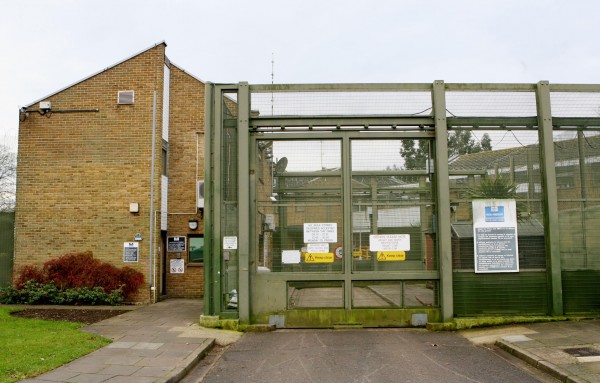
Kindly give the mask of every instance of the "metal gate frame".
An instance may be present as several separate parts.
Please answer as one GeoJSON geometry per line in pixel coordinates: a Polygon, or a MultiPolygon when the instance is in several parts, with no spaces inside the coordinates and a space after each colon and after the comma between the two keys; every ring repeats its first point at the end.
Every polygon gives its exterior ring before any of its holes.
{"type": "MultiPolygon", "coordinates": [[[[205,268],[205,314],[236,318],[243,323],[251,323],[251,253],[254,241],[251,229],[254,216],[251,200],[254,196],[247,192],[252,185],[251,169],[254,134],[263,127],[279,126],[284,127],[347,126],[370,130],[369,137],[415,137],[415,133],[401,133],[403,126],[419,126],[423,128],[423,136],[435,138],[435,160],[438,256],[439,267],[441,320],[448,321],[454,318],[451,244],[448,151],[447,135],[452,126],[469,126],[475,129],[482,127],[489,129],[530,129],[537,126],[539,137],[544,200],[547,265],[551,315],[561,315],[563,311],[559,240],[559,231],[553,134],[553,126],[581,126],[582,120],[577,118],[553,118],[551,112],[550,92],[573,92],[600,91],[600,87],[591,85],[551,85],[545,81],[534,84],[448,84],[437,80],[432,84],[360,84],[250,85],[244,82],[224,85],[206,83],[205,134],[205,179],[208,183],[206,190],[205,234],[207,250],[205,268]],[[430,116],[377,116],[254,116],[250,109],[250,92],[366,92],[373,91],[430,92],[432,100],[432,112],[430,116]],[[221,100],[227,92],[237,93],[238,197],[237,205],[238,211],[238,307],[234,313],[223,306],[223,293],[220,282],[222,273],[221,218],[221,194],[222,188],[220,155],[222,146],[221,135],[223,125],[221,100]],[[536,92],[537,117],[447,117],[446,112],[446,91],[491,92],[536,92]],[[392,126],[399,129],[392,132],[377,131],[377,126],[392,126]]],[[[293,137],[317,138],[319,133],[308,131],[293,137]]],[[[344,198],[351,196],[350,185],[344,184],[344,198]]],[[[342,140],[349,140],[354,133],[347,132],[342,135],[342,140]]],[[[600,127],[599,118],[586,119],[600,127]]],[[[348,269],[343,275],[343,281],[350,281],[348,269]]],[[[349,204],[344,203],[344,212],[347,220],[349,204]]],[[[272,133],[268,139],[281,139],[277,134],[272,133]]],[[[349,292],[348,286],[344,292],[347,300],[349,292]]],[[[346,175],[343,179],[348,183],[350,178],[346,175]]],[[[363,133],[360,138],[368,138],[363,133]]]]}

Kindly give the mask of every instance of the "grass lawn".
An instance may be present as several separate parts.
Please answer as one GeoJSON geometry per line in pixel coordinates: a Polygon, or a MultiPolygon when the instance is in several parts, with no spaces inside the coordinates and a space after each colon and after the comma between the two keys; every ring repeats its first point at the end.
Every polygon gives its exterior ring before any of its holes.
{"type": "Polygon", "coordinates": [[[101,337],[78,330],[83,324],[66,322],[28,319],[13,317],[8,313],[16,310],[6,307],[0,307],[0,383],[8,383],[35,376],[53,369],[75,359],[91,352],[111,342],[101,337]]]}

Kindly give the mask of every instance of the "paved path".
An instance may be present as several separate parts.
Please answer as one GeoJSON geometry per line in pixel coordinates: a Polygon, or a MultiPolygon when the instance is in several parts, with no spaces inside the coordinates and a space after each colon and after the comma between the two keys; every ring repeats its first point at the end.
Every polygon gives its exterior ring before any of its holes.
{"type": "Polygon", "coordinates": [[[528,331],[501,337],[498,341],[497,345],[542,370],[554,376],[562,382],[573,383],[600,383],[600,320],[586,320],[584,321],[570,321],[547,323],[539,323],[524,326],[528,331]]]}
{"type": "Polygon", "coordinates": [[[304,383],[308,382],[379,383],[391,382],[436,383],[538,383],[540,380],[510,363],[488,348],[474,345],[465,338],[450,332],[432,332],[422,329],[363,329],[359,330],[280,330],[268,333],[246,333],[239,342],[234,344],[212,365],[210,370],[194,382],[213,383],[246,382],[273,382],[304,383]]]}
{"type": "Polygon", "coordinates": [[[172,299],[139,308],[135,310],[83,328],[83,330],[112,339],[113,343],[74,361],[35,378],[23,381],[32,383],[43,382],[67,382],[82,383],[105,382],[115,383],[122,382],[132,383],[169,382],[177,382],[195,365],[212,346],[214,341],[209,330],[204,331],[196,325],[202,312],[202,300],[188,300],[172,299]]]}
{"type": "MultiPolygon", "coordinates": [[[[282,330],[270,333],[248,333],[202,373],[203,382],[255,381],[260,382],[279,381],[378,382],[425,382],[429,381],[460,382],[532,382],[537,380],[493,354],[491,347],[483,348],[472,344],[495,344],[553,376],[559,381],[569,383],[600,383],[600,320],[585,320],[498,327],[460,332],[469,341],[452,333],[437,333],[419,329],[353,330],[282,330]]],[[[235,342],[243,335],[235,332],[205,329],[197,325],[203,301],[172,299],[139,308],[127,313],[83,328],[83,330],[112,339],[112,344],[47,373],[22,382],[66,382],[85,383],[90,382],[167,383],[179,382],[215,344],[226,346],[235,342]]],[[[188,376],[185,381],[194,382],[194,376],[188,376]]]]}

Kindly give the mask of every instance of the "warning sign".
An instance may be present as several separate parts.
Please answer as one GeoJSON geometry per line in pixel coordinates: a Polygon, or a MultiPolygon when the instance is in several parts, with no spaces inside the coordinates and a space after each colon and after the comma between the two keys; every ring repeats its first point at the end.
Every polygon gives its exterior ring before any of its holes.
{"type": "Polygon", "coordinates": [[[377,252],[377,260],[380,261],[405,261],[406,259],[406,253],[403,251],[381,251],[377,252]]]}
{"type": "Polygon", "coordinates": [[[184,260],[182,259],[171,259],[170,262],[170,273],[173,274],[183,274],[184,272],[184,260]]]}
{"type": "Polygon", "coordinates": [[[333,263],[334,261],[334,253],[305,253],[305,262],[308,263],[333,263]]]}

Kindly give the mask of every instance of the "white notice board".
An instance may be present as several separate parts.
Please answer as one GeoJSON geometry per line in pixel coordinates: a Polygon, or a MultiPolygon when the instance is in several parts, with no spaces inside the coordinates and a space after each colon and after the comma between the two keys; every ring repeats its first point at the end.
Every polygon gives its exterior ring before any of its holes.
{"type": "Polygon", "coordinates": [[[304,223],[304,243],[337,243],[337,223],[304,223]]]}
{"type": "Polygon", "coordinates": [[[519,272],[518,241],[517,226],[516,203],[515,199],[486,199],[472,201],[473,213],[473,228],[475,273],[481,273],[519,272]]]}
{"type": "Polygon", "coordinates": [[[386,235],[370,235],[369,238],[370,251],[410,251],[410,234],[388,234],[386,235]]]}

